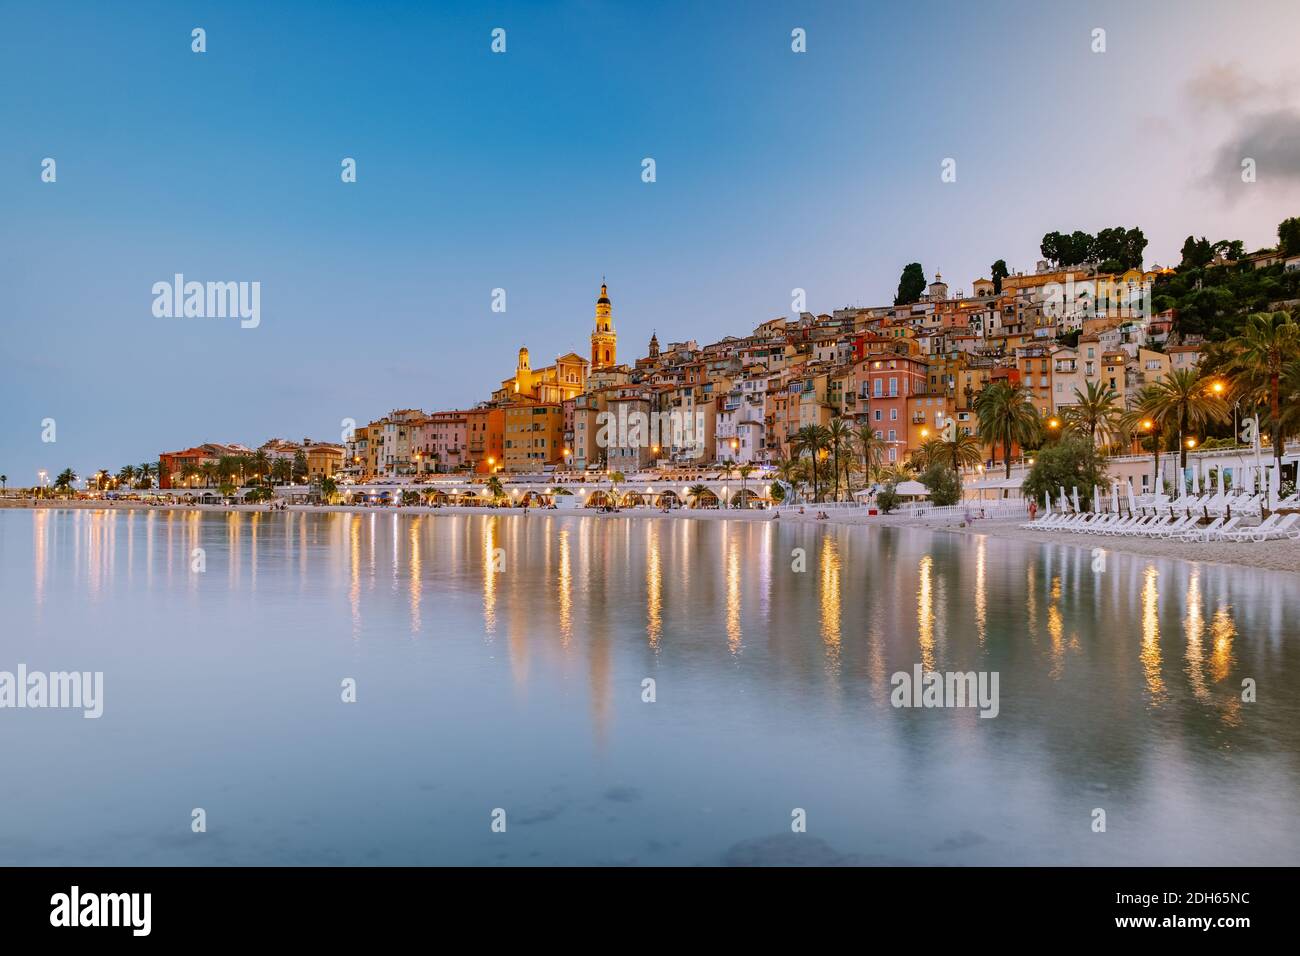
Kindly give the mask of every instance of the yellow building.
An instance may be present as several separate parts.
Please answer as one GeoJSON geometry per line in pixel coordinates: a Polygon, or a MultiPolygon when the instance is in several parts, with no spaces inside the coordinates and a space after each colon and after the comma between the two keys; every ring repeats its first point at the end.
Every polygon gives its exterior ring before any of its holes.
{"type": "Polygon", "coordinates": [[[305,439],[302,448],[306,457],[308,469],[308,477],[313,480],[322,477],[332,477],[342,470],[344,458],[344,450],[342,446],[330,443],[320,443],[305,439]]]}
{"type": "Polygon", "coordinates": [[[531,369],[529,351],[526,346],[519,349],[515,375],[503,381],[501,387],[493,393],[493,403],[501,405],[523,401],[550,404],[556,404],[575,397],[585,391],[587,383],[587,360],[572,352],[557,358],[555,364],[538,369],[531,369]]]}
{"type": "Polygon", "coordinates": [[[563,459],[564,414],[562,405],[555,403],[521,403],[504,408],[504,465],[507,472],[540,472],[545,465],[559,464],[563,459]]]}

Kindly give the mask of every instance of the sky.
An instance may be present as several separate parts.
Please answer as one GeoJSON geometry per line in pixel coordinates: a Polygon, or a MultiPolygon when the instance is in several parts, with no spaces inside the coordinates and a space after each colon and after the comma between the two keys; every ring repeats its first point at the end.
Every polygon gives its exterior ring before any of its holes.
{"type": "Polygon", "coordinates": [[[1217,2],[1074,3],[1009,2],[808,3],[742,2],[234,3],[0,3],[0,470],[11,487],[70,466],[83,476],[210,440],[257,445],[271,437],[339,441],[343,420],[369,421],[394,408],[459,409],[489,398],[527,344],[535,368],[570,350],[586,355],[601,276],[608,280],[622,360],[644,356],[648,339],[711,341],[792,312],[792,289],[805,289],[810,312],[891,302],[902,266],[914,260],[963,291],[997,259],[1032,272],[1044,232],[1138,225],[1149,239],[1146,263],[1175,264],[1186,234],[1272,245],[1279,220],[1300,213],[1300,72],[1294,58],[1300,3],[1253,0],[1244,16],[1217,2]],[[246,329],[235,319],[155,316],[153,285],[178,273],[195,282],[260,282],[260,324],[246,329]],[[1242,183],[1242,158],[1256,159],[1256,181],[1242,183]],[[357,182],[341,181],[343,158],[356,160],[357,182]],[[206,53],[191,50],[193,28],[206,30],[206,53]],[[506,52],[491,51],[493,29],[505,29],[506,52]],[[793,29],[806,31],[806,53],[792,51],[793,29]],[[495,288],[506,289],[506,312],[492,311],[495,288]],[[56,181],[41,181],[44,159],[55,159],[56,181]],[[943,160],[955,159],[956,181],[942,182],[943,160]],[[643,159],[655,160],[655,182],[643,182],[643,159]]]}

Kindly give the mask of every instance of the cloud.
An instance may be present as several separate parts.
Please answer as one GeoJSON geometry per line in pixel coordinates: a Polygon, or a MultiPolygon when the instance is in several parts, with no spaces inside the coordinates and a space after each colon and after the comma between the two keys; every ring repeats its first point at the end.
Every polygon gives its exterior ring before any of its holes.
{"type": "Polygon", "coordinates": [[[1186,82],[1186,92],[1195,105],[1203,109],[1213,108],[1228,110],[1234,110],[1254,104],[1258,105],[1261,100],[1271,99],[1278,91],[1245,74],[1240,65],[1234,62],[1207,65],[1186,82]]]}
{"type": "Polygon", "coordinates": [[[1231,134],[1215,151],[1207,180],[1231,198],[1240,197],[1239,187],[1250,185],[1242,182],[1242,164],[1245,159],[1254,159],[1257,182],[1261,184],[1292,186],[1300,185],[1300,110],[1282,108],[1246,115],[1240,118],[1231,134]]]}

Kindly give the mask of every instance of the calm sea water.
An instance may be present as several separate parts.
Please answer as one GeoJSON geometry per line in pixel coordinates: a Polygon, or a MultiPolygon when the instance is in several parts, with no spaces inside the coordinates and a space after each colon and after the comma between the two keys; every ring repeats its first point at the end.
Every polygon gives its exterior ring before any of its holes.
{"type": "Polygon", "coordinates": [[[771,862],[953,864],[1300,864],[1300,629],[1295,576],[1111,554],[1100,571],[1088,549],[918,531],[752,522],[545,515],[250,514],[0,510],[1,669],[104,671],[104,716],[94,721],[67,710],[0,710],[0,864],[699,864],[771,862]],[[981,720],[973,709],[896,709],[889,704],[891,673],[928,669],[999,672],[1000,716],[981,720]],[[790,833],[793,809],[807,811],[807,834],[790,833]],[[206,810],[208,832],[191,833],[192,809],[206,810]],[[1258,702],[1241,702],[1242,679],[1257,681],[1258,702]],[[490,832],[493,809],[506,810],[507,833],[490,832]],[[357,703],[341,702],[343,679],[356,680],[357,703]],[[1093,808],[1106,810],[1106,833],[1092,832],[1093,808]],[[206,571],[191,572],[192,549],[205,549],[206,571]],[[792,571],[792,550],[805,549],[807,571],[792,571]],[[644,679],[655,680],[656,702],[642,702],[644,679]]]}

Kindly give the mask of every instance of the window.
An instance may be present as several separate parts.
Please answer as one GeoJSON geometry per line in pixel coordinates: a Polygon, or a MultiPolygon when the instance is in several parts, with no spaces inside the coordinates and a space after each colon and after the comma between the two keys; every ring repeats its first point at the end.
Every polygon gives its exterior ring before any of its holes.
{"type": "Polygon", "coordinates": [[[888,440],[891,442],[896,441],[896,429],[890,429],[888,433],[888,440]]]}
{"type": "Polygon", "coordinates": [[[890,421],[897,421],[898,417],[898,408],[890,408],[890,421]]]}

